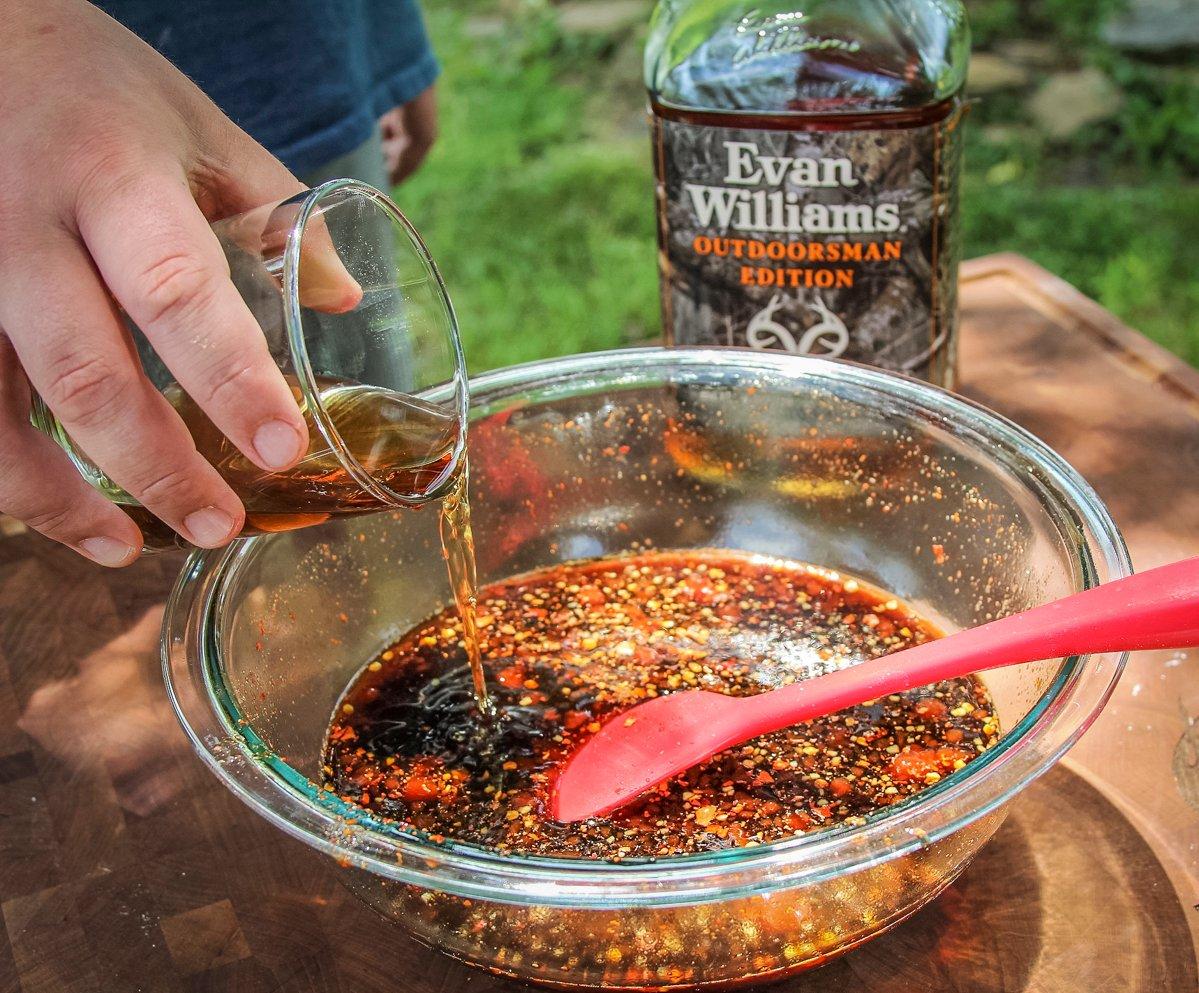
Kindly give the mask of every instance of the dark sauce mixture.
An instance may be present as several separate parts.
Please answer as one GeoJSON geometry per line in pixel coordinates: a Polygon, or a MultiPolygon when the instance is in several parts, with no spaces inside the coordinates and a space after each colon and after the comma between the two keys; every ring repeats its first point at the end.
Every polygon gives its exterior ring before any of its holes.
{"type": "Polygon", "coordinates": [[[809,566],[728,552],[657,553],[560,566],[485,587],[479,593],[479,623],[486,669],[499,717],[485,721],[477,711],[458,615],[447,609],[411,631],[362,671],[339,705],[327,741],[324,787],[348,801],[441,839],[447,837],[505,852],[612,860],[675,855],[770,842],[839,823],[858,823],[865,815],[911,796],[963,766],[998,740],[999,728],[985,687],[975,678],[956,679],[875,701],[748,742],[701,765],[610,816],[567,825],[550,820],[548,800],[555,768],[609,717],[652,696],[693,687],[749,695],[935,638],[939,633],[895,598],[851,578],[809,566]]]}

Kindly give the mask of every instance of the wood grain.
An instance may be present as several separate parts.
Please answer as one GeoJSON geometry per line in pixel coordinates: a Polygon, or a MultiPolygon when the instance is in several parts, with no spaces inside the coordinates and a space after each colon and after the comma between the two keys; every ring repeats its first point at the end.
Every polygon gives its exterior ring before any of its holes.
{"type": "MultiPolygon", "coordinates": [[[[189,993],[417,993],[514,990],[521,987],[465,968],[416,944],[357,902],[339,885],[336,865],[270,827],[233,798],[195,759],[167,707],[155,648],[161,605],[182,559],[174,554],[151,558],[120,574],[100,570],[5,519],[0,520],[0,993],[189,993]]],[[[997,993],[1105,990],[1195,993],[1199,814],[1185,792],[1199,777],[1199,675],[1193,654],[1145,653],[1136,657],[1100,722],[1064,763],[1026,791],[999,833],[952,888],[919,916],[829,966],[776,987],[789,993],[997,993]]],[[[1139,568],[1199,552],[1199,374],[1142,338],[1057,279],[1016,256],[996,256],[966,264],[963,276],[962,391],[1003,412],[1047,440],[1093,481],[1124,529],[1139,568]]]]}

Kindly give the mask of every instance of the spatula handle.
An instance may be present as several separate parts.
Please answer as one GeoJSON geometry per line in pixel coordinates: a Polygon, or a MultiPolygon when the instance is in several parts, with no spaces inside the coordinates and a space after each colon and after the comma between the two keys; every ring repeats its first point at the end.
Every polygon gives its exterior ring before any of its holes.
{"type": "Polygon", "coordinates": [[[1119,651],[1172,649],[1199,646],[1199,557],[1195,557],[1115,581],[1007,617],[825,676],[800,682],[771,693],[745,699],[747,704],[760,710],[754,719],[761,727],[759,734],[882,696],[977,672],[1009,665],[1073,655],[1119,651]]]}

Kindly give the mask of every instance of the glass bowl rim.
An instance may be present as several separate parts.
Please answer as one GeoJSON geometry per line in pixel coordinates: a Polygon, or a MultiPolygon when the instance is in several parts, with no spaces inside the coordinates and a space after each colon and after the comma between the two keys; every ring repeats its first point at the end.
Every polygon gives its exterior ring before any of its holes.
{"type": "MultiPolygon", "coordinates": [[[[277,827],[340,860],[392,880],[472,898],[569,907],[667,906],[720,900],[812,883],[889,860],[934,843],[992,812],[1050,768],[1091,724],[1114,689],[1128,653],[1068,658],[1028,714],[992,749],[940,783],[856,826],[841,826],[766,845],[671,858],[615,863],[502,855],[460,843],[436,843],[405,832],[331,795],[286,764],[236,716],[236,705],[221,681],[216,618],[222,615],[228,580],[271,536],[241,540],[226,549],[197,551],[190,557],[170,597],[163,622],[162,664],[171,702],[196,751],[227,788],[277,827]],[[931,811],[943,815],[931,831],[918,825],[931,811]],[[1032,751],[1054,729],[1058,733],[1038,751],[1032,751]]],[[[989,455],[1027,462],[1025,483],[1057,501],[1053,510],[1076,529],[1074,553],[1084,589],[1098,581],[1093,553],[1100,555],[1108,579],[1131,574],[1131,562],[1119,532],[1097,494],[1073,468],[1035,436],[979,404],[911,378],[851,363],[742,349],[693,349],[650,347],[584,354],[511,366],[471,379],[472,413],[484,417],[516,390],[578,394],[580,382],[600,380],[606,389],[654,383],[673,369],[684,383],[689,370],[698,382],[712,365],[746,376],[756,373],[860,386],[989,442],[989,455]]]]}

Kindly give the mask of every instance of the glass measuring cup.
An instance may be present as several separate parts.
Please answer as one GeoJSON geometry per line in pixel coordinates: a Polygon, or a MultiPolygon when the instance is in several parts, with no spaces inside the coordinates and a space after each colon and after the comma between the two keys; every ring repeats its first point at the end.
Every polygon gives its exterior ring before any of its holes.
{"type": "MultiPolygon", "coordinates": [[[[466,371],[454,312],[441,278],[419,234],[384,193],[355,180],[341,179],[213,224],[236,287],[260,325],[273,357],[292,389],[309,429],[309,448],[297,466],[274,474],[256,467],[225,438],[184,391],[141,332],[126,316],[125,323],[146,375],[180,415],[200,450],[236,492],[247,510],[242,536],[296,529],[341,516],[425,503],[450,491],[463,463],[467,398],[466,371]],[[436,402],[421,396],[436,388],[436,402]]],[[[47,406],[35,394],[31,419],[66,451],[82,476],[139,524],[148,550],[186,543],[116,484],[75,444],[47,406]]]]}

